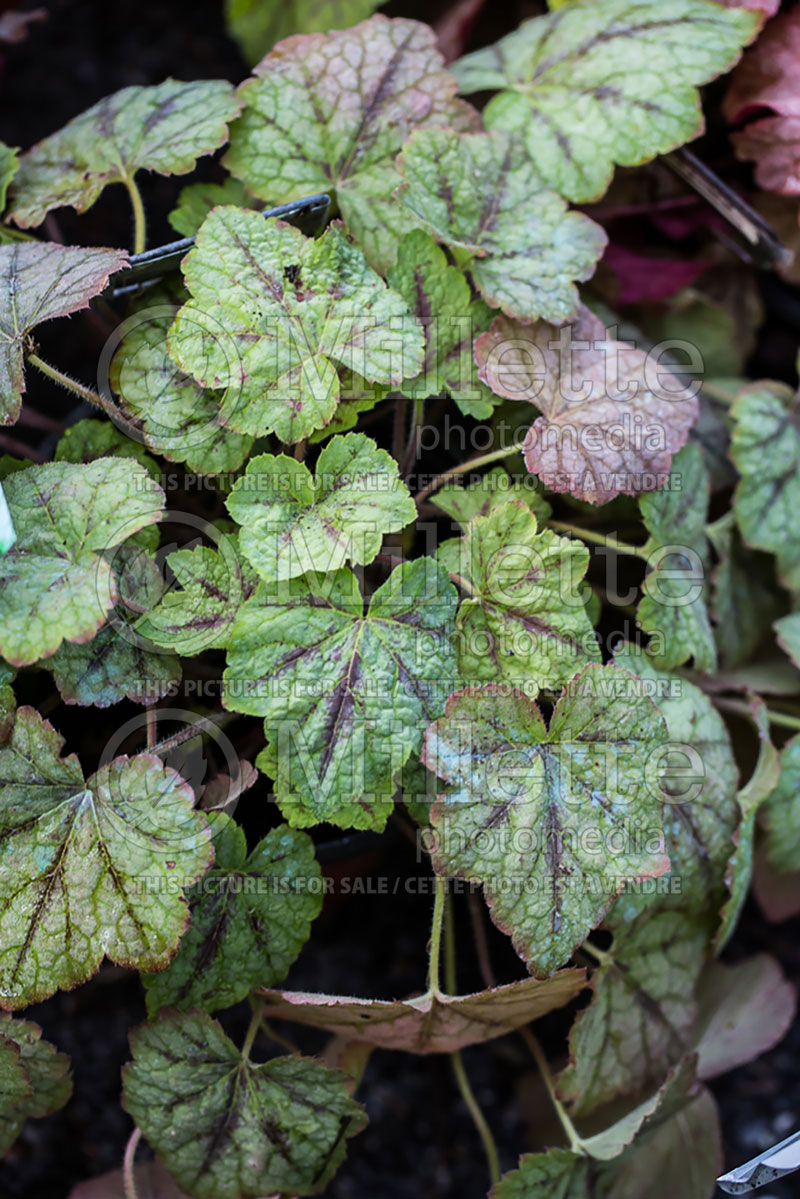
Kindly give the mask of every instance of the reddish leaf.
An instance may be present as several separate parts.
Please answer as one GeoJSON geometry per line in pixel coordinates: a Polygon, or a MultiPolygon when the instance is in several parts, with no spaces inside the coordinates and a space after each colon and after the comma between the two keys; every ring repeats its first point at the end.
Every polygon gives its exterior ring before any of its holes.
{"type": "Polygon", "coordinates": [[[464,53],[475,22],[486,0],[459,0],[434,26],[438,44],[446,63],[450,63],[464,53]]]}
{"type": "Polygon", "coordinates": [[[617,275],[619,287],[616,302],[621,305],[632,304],[644,301],[658,301],[666,299],[692,284],[710,263],[700,259],[684,260],[648,257],[617,244],[612,243],[607,247],[602,264],[610,268],[617,275]]]}

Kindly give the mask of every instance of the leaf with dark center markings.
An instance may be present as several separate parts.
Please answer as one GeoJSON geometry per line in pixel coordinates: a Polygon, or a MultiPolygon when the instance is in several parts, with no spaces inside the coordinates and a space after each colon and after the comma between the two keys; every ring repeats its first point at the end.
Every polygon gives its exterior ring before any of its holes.
{"type": "Polygon", "coordinates": [[[428,557],[400,565],[372,596],[365,614],[363,597],[354,576],[347,569],[328,576],[308,576],[272,585],[263,584],[238,615],[230,638],[223,703],[228,709],[264,716],[268,745],[257,760],[260,768],[274,780],[276,796],[285,818],[297,828],[327,820],[342,827],[383,828],[392,806],[398,774],[412,752],[419,750],[425,725],[443,711],[445,698],[459,684],[453,642],[457,594],[445,571],[428,557]]]}
{"type": "Polygon", "coordinates": [[[32,1022],[14,1019],[4,1014],[0,1016],[0,1153],[5,1153],[14,1142],[25,1121],[30,1118],[41,1118],[63,1107],[72,1095],[72,1081],[69,1075],[70,1059],[41,1038],[41,1028],[32,1022]],[[20,1089],[20,1075],[25,1087],[20,1089]]]}
{"type": "Polygon", "coordinates": [[[575,202],[600,198],[611,181],[614,164],[635,166],[696,137],[704,128],[697,87],[729,69],[761,26],[761,15],[701,0],[643,0],[584,0],[528,21],[494,45],[468,55],[452,66],[463,93],[499,89],[483,114],[489,127],[502,128],[520,137],[549,187],[575,202]]]}
{"type": "Polygon", "coordinates": [[[256,195],[275,204],[319,192],[331,192],[344,221],[377,271],[394,263],[401,235],[419,223],[397,203],[394,193],[401,181],[395,160],[412,130],[422,127],[480,128],[480,117],[469,105],[455,98],[457,83],[445,69],[432,30],[420,22],[376,16],[342,32],[291,37],[277,45],[256,67],[254,77],[242,84],[237,93],[245,108],[231,129],[231,144],[223,163],[256,195]]]}
{"type": "Polygon", "coordinates": [[[169,1013],[152,1023],[142,1025],[131,1034],[133,1061],[123,1068],[123,1104],[180,1186],[199,1199],[249,1199],[278,1191],[307,1196],[322,1191],[346,1155],[346,1141],[366,1125],[364,1110],[349,1097],[347,1076],[312,1059],[296,1056],[275,1058],[261,1065],[244,1059],[216,1022],[203,1012],[169,1013]]]}
{"type": "Polygon", "coordinates": [[[515,948],[536,976],[547,976],[563,963],[604,915],[627,880],[661,876],[667,869],[659,801],[660,751],[668,736],[662,715],[645,693],[644,683],[613,666],[588,665],[568,683],[547,728],[537,705],[519,692],[492,685],[462,691],[450,697],[444,716],[426,731],[423,761],[450,785],[433,808],[433,861],[436,872],[482,882],[493,921],[512,936],[515,948]]]}
{"type": "Polygon", "coordinates": [[[177,773],[151,754],[116,758],[85,781],[76,756],[60,757],[64,739],[30,707],[18,710],[10,741],[0,750],[0,784],[4,799],[0,825],[0,1006],[16,1009],[83,982],[97,970],[104,955],[119,964],[153,970],[164,967],[175,952],[188,922],[188,911],[179,886],[194,883],[213,859],[206,818],[193,811],[193,792],[177,773]]]}
{"type": "Polygon", "coordinates": [[[244,832],[227,815],[209,815],[214,841],[215,865],[187,895],[192,921],[177,954],[165,971],[143,976],[149,1016],[154,1016],[161,1007],[173,1005],[184,1010],[197,1005],[210,1012],[236,1004],[258,986],[272,986],[284,977],[309,935],[311,923],[322,907],[321,874],[309,836],[284,825],[269,832],[248,856],[244,832]]]}
{"type": "Polygon", "coordinates": [[[227,140],[228,124],[238,113],[239,107],[231,85],[223,80],[182,82],[169,79],[158,85],[127,87],[98,102],[23,155],[12,186],[9,204],[11,218],[22,228],[40,224],[50,210],[69,205],[81,213],[89,208],[108,184],[130,180],[140,168],[166,175],[188,173],[201,155],[210,154],[227,140]]]}

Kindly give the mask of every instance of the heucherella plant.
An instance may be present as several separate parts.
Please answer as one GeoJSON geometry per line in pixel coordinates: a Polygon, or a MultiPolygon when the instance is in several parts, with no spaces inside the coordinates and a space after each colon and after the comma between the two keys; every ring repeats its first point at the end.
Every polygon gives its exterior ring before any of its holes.
{"type": "MultiPolygon", "coordinates": [[[[575,208],[605,196],[617,167],[637,167],[684,145],[704,129],[699,87],[732,69],[765,20],[760,5],[702,0],[565,0],[447,67],[429,26],[376,13],[376,1],[227,0],[227,21],[253,68],[250,78],[124,87],[24,153],[3,146],[0,162],[0,424],[14,425],[55,382],[81,402],[52,444],[0,458],[0,1139],[7,1151],[25,1123],[70,1101],[70,1062],[20,1012],[115,965],[140,974],[148,1019],[132,1030],[120,1101],[135,1124],[122,1179],[108,1179],[108,1195],[136,1196],[135,1146],[143,1136],[159,1159],[147,1178],[198,1199],[312,1195],[325,1191],[367,1122],[369,1089],[356,1097],[372,1050],[447,1055],[487,1154],[488,1174],[475,1191],[500,1199],[629,1199],[639,1195],[708,1199],[719,1164],[718,1114],[705,1082],[772,1047],[793,1019],[794,992],[770,957],[718,962],[752,884],[796,886],[800,860],[800,734],[773,745],[769,727],[800,729],[800,421],[797,394],[785,383],[685,368],[678,316],[609,309],[598,268],[610,241],[599,210],[575,208]],[[380,999],[299,989],[290,975],[336,882],[317,851],[333,838],[397,848],[398,827],[412,840],[435,902],[418,994],[380,999]],[[528,1153],[501,1160],[460,1051],[512,1033],[526,1042],[558,1120],[528,1153]],[[59,208],[86,214],[113,183],[126,188],[133,211],[132,250],[48,242],[59,208]],[[170,222],[186,243],[147,248],[147,172],[180,177],[218,150],[218,163],[177,192],[170,222]],[[44,323],[71,315],[77,343],[90,306],[108,335],[98,359],[87,339],[85,381],[72,379],[42,346],[44,323]],[[469,889],[481,988],[460,993],[452,915],[469,889]],[[521,963],[516,978],[495,979],[488,938],[508,938],[521,963]],[[542,1046],[531,1024],[559,1010],[565,1039],[542,1046]],[[204,746],[206,773],[193,767],[188,745],[204,746]],[[306,1053],[274,1027],[293,1023],[306,1053]],[[745,749],[734,757],[730,721],[745,749]],[[98,710],[83,727],[73,710],[98,710]]],[[[731,95],[763,95],[763,56],[745,59],[731,95]]]]}

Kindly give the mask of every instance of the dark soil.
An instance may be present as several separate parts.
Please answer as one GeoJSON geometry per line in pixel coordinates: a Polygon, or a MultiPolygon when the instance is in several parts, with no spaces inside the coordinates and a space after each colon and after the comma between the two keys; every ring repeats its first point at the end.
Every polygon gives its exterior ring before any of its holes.
{"type": "MultiPolygon", "coordinates": [[[[226,77],[236,82],[248,72],[234,43],[225,35],[221,0],[195,0],[191,6],[142,0],[49,0],[49,21],[32,27],[29,41],[0,52],[0,139],[26,147],[105,95],[129,84],[157,83],[169,75],[180,78],[226,77]]],[[[0,1194],[6,1199],[66,1199],[74,1183],[119,1166],[132,1123],[119,1106],[119,1070],[128,1057],[127,1031],[146,1016],[137,976],[111,967],[74,993],[62,993],[25,1013],[74,1061],[75,1097],[64,1111],[28,1124],[0,1169],[0,1194]]],[[[372,1055],[359,1093],[370,1115],[369,1130],[351,1142],[347,1162],[327,1192],[334,1199],[484,1199],[487,1174],[481,1146],[454,1084],[448,1060],[381,1052],[372,1055]]],[[[405,880],[428,879],[427,866],[416,864],[411,847],[397,837],[377,860],[357,863],[352,875],[386,878],[389,894],[339,896],[329,903],[287,984],[293,987],[388,998],[423,989],[431,894],[416,895],[405,880]]],[[[714,1084],[722,1118],[728,1166],[736,1165],[800,1126],[800,1027],[796,1027],[774,1051],[714,1084]]],[[[520,1038],[509,1037],[464,1054],[468,1073],[497,1138],[504,1170],[512,1168],[526,1145],[526,1133],[515,1090],[519,1076],[531,1066],[520,1038]]],[[[125,245],[131,233],[127,197],[112,187],[86,218],[65,210],[48,227],[48,235],[71,243],[125,245]]],[[[800,985],[800,920],[770,928],[750,906],[727,956],[733,959],[758,950],[774,953],[791,980],[800,985]]],[[[145,183],[152,242],[174,237],[166,219],[182,181],[151,176],[145,183]]],[[[481,988],[470,937],[466,902],[456,903],[460,989],[481,988]]],[[[496,37],[538,8],[531,3],[489,5],[482,35],[496,37]]],[[[490,931],[491,956],[499,981],[510,981],[525,974],[506,940],[490,931]]],[[[62,416],[74,406],[64,394],[37,380],[29,393],[39,411],[62,416]]],[[[257,838],[271,821],[258,789],[239,810],[250,837],[257,838]]],[[[53,330],[55,360],[81,377],[86,363],[75,359],[75,340],[62,327],[53,330]]],[[[432,22],[448,5],[444,0],[386,6],[432,22]]],[[[543,1039],[559,1045],[572,1017],[568,1010],[543,1022],[543,1039]]],[[[791,1179],[761,1192],[762,1199],[786,1199],[800,1194],[800,1181],[791,1179]]],[[[92,750],[86,718],[73,710],[61,723],[65,732],[73,729],[92,750]]],[[[242,1035],[248,1012],[241,1007],[223,1015],[222,1022],[232,1034],[242,1035]]],[[[291,1035],[301,1047],[317,1052],[324,1040],[312,1031],[295,1028],[291,1035]]],[[[122,704],[112,717],[121,723],[136,710],[122,704]]],[[[787,369],[782,360],[763,372],[779,378],[787,369]]]]}

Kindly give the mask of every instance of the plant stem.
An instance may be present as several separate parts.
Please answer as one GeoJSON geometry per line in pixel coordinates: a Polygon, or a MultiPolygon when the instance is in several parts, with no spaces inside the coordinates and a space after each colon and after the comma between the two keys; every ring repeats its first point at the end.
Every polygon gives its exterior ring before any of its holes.
{"type": "Polygon", "coordinates": [[[123,1162],[123,1182],[125,1199],[138,1199],[135,1182],[134,1171],[134,1161],[136,1150],[142,1135],[140,1130],[137,1126],[132,1133],[126,1146],[123,1162]]]}
{"type": "Polygon", "coordinates": [[[252,1048],[261,1023],[265,1002],[264,998],[256,997],[252,1004],[252,1013],[251,1018],[241,1052],[241,1057],[244,1062],[249,1062],[252,1048]]]}
{"type": "Polygon", "coordinates": [[[450,1055],[455,1078],[462,1097],[467,1107],[484,1146],[492,1187],[499,1183],[500,1175],[498,1152],[493,1136],[471,1088],[460,1051],[456,1051],[450,1055]]]}
{"type": "Polygon", "coordinates": [[[132,205],[134,218],[134,239],[133,254],[139,254],[146,249],[146,221],[142,197],[134,178],[126,174],[122,180],[127,188],[132,205]]]}
{"type": "Polygon", "coordinates": [[[530,1050],[540,1072],[549,1096],[573,1152],[583,1155],[584,1151],[582,1141],[569,1116],[557,1096],[549,1066],[538,1040],[529,1028],[521,1028],[520,1034],[530,1050]]]}
{"type": "Polygon", "coordinates": [[[405,480],[416,460],[416,454],[417,432],[423,421],[424,415],[424,400],[419,399],[414,402],[414,406],[410,429],[403,458],[400,467],[400,476],[405,480]]]}
{"type": "Polygon", "coordinates": [[[614,964],[614,960],[613,955],[602,950],[587,939],[583,943],[581,948],[593,958],[602,966],[608,967],[614,964]]]}
{"type": "Polygon", "coordinates": [[[615,534],[603,534],[564,522],[550,520],[547,523],[549,527],[559,532],[567,533],[587,542],[604,546],[617,552],[640,558],[647,562],[651,559],[645,548],[618,541],[615,534]]]}
{"type": "Polygon", "coordinates": [[[112,419],[124,419],[123,415],[115,404],[101,395],[80,383],[44,361],[36,353],[28,353],[25,360],[35,367],[42,373],[74,394],[105,412],[112,419]]]}
{"type": "Polygon", "coordinates": [[[459,587],[471,596],[476,596],[480,593],[468,582],[461,575],[454,572],[448,572],[451,580],[455,585],[459,587]]]}
{"type": "Polygon", "coordinates": [[[447,880],[437,875],[429,952],[428,973],[428,991],[435,997],[440,997],[442,993],[440,985],[440,963],[442,928],[445,911],[447,892],[447,880]]]}
{"type": "Polygon", "coordinates": [[[156,710],[153,706],[146,708],[146,726],[147,748],[148,752],[152,752],[157,742],[157,719],[156,710]]]}
{"type": "Polygon", "coordinates": [[[199,717],[196,723],[153,745],[151,751],[156,754],[168,752],[193,738],[213,729],[219,730],[236,718],[238,714],[218,711],[216,720],[209,716],[199,717]]]}
{"type": "MultiPolygon", "coordinates": [[[[747,702],[721,697],[712,697],[714,704],[724,710],[752,719],[752,712],[747,702]]],[[[774,725],[794,730],[800,730],[800,716],[794,716],[766,707],[769,722],[774,725]]]]}
{"type": "Polygon", "coordinates": [[[415,501],[418,506],[430,495],[450,479],[496,461],[509,457],[519,452],[518,447],[514,446],[501,449],[482,455],[450,469],[435,477],[433,481],[416,495],[415,501]]]}
{"type": "Polygon", "coordinates": [[[474,891],[469,891],[468,896],[468,903],[477,956],[482,979],[486,988],[491,989],[495,988],[497,984],[491,962],[484,918],[483,906],[479,897],[474,891]]]}

